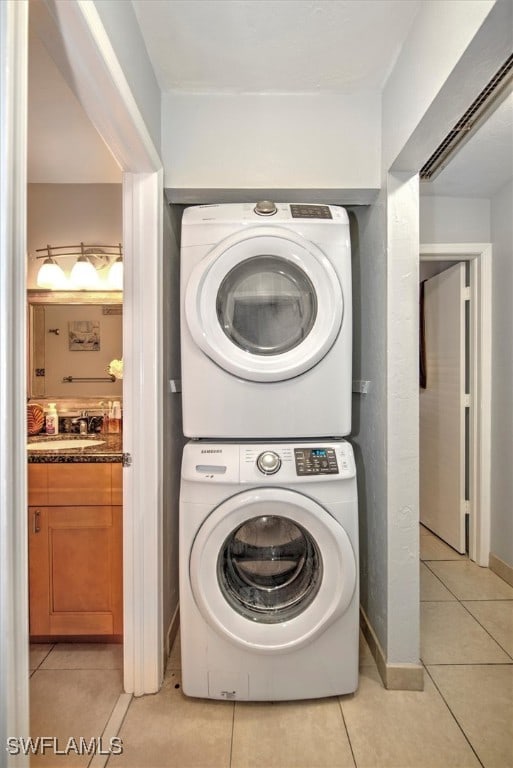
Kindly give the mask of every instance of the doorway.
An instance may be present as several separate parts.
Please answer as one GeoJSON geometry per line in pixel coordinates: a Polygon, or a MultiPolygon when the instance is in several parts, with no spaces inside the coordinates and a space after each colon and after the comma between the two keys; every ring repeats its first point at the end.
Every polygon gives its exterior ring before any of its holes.
{"type": "MultiPolygon", "coordinates": [[[[469,342],[468,390],[471,394],[464,404],[469,405],[467,450],[468,466],[466,487],[468,499],[468,556],[481,566],[488,567],[490,540],[490,470],[491,412],[491,246],[487,244],[426,244],[420,246],[420,259],[422,263],[445,262],[467,264],[470,303],[468,316],[469,342]]],[[[452,509],[450,514],[461,515],[461,509],[452,509]]]]}
{"type": "MultiPolygon", "coordinates": [[[[163,190],[161,162],[93,5],[61,2],[52,7],[52,21],[66,45],[75,93],[123,171],[123,240],[125,248],[124,314],[124,450],[132,456],[132,466],[123,472],[124,510],[124,690],[137,695],[158,691],[163,675],[162,580],[161,556],[162,488],[162,379],[160,345],[162,322],[162,240],[163,190]]],[[[28,3],[3,3],[0,12],[2,47],[2,175],[3,183],[0,209],[2,244],[2,320],[1,343],[4,378],[0,405],[5,428],[0,453],[1,487],[6,489],[0,511],[3,532],[2,617],[5,621],[1,657],[2,700],[7,708],[1,723],[9,725],[5,733],[28,733],[28,669],[27,582],[26,451],[25,442],[26,402],[23,394],[26,377],[25,341],[27,328],[25,306],[26,211],[26,71],[28,52],[28,3]]]]}

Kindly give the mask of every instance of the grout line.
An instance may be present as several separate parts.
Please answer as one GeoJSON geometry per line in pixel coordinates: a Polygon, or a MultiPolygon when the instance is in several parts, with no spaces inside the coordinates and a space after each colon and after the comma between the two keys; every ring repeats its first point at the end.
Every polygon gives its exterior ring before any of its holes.
{"type": "MultiPolygon", "coordinates": [[[[444,582],[439,575],[434,572],[425,561],[424,564],[428,570],[442,585],[455,599],[455,600],[459,602],[459,598],[452,591],[444,582]]],[[[420,602],[454,602],[452,601],[441,601],[437,600],[433,601],[424,601],[420,600],[420,602]]],[[[432,562],[434,561],[429,561],[432,562]]],[[[440,561],[435,561],[438,562],[440,561]]]]}
{"type": "Polygon", "coordinates": [[[229,767],[230,768],[231,768],[232,764],[233,750],[234,732],[235,712],[236,702],[233,702],[232,719],[232,727],[230,744],[229,767]]]}
{"type": "Polygon", "coordinates": [[[458,728],[461,732],[464,738],[470,747],[480,765],[485,768],[484,764],[479,757],[476,751],[469,738],[465,732],[462,725],[453,711],[450,706],[436,682],[431,675],[428,668],[426,664],[424,664],[424,668],[429,677],[440,696],[442,700],[445,704],[449,712],[456,724],[458,728]]]}
{"type": "Polygon", "coordinates": [[[491,667],[510,666],[513,664],[513,660],[508,662],[508,660],[496,662],[455,662],[451,661],[447,662],[426,662],[421,660],[423,665],[424,666],[428,665],[431,667],[443,667],[447,666],[470,667],[491,667]]]}
{"type": "MultiPolygon", "coordinates": [[[[342,701],[341,697],[339,695],[338,700],[342,721],[345,731],[350,749],[353,761],[354,767],[356,768],[357,764],[355,755],[353,747],[350,736],[348,727],[344,717],[342,701]]],[[[359,676],[360,674],[360,668],[359,670],[359,676]]]]}
{"type": "MultiPolygon", "coordinates": [[[[460,603],[467,612],[477,623],[501,649],[508,657],[512,661],[504,663],[513,663],[513,658],[511,655],[492,634],[481,622],[467,607],[464,603],[460,601],[460,603]]],[[[490,601],[477,601],[480,602],[492,602],[490,601]]],[[[471,600],[466,602],[472,602],[471,600]]]]}
{"type": "MultiPolygon", "coordinates": [[[[36,668],[32,671],[32,673],[40,669],[43,662],[47,659],[54,649],[56,644],[52,644],[50,649],[48,651],[43,657],[40,661],[36,668]]],[[[38,644],[33,644],[36,645],[38,644]]],[[[30,647],[29,650],[30,652],[30,647]]]]}
{"type": "MultiPolygon", "coordinates": [[[[118,735],[126,715],[133,696],[127,693],[121,693],[114,707],[102,733],[102,750],[109,746],[112,738],[118,735]]],[[[110,754],[101,754],[97,753],[92,758],[87,768],[105,768],[110,757],[110,754]]]]}
{"type": "MultiPolygon", "coordinates": [[[[450,588],[437,573],[434,572],[430,567],[428,563],[424,563],[432,575],[436,577],[438,580],[449,592],[454,597],[456,601],[460,602],[460,599],[450,588]]],[[[441,601],[426,601],[429,602],[443,602],[441,601]]],[[[432,562],[441,562],[439,561],[429,561],[432,562]]],[[[446,602],[452,602],[451,600],[446,602]]],[[[450,562],[449,560],[445,562],[450,562]]]]}

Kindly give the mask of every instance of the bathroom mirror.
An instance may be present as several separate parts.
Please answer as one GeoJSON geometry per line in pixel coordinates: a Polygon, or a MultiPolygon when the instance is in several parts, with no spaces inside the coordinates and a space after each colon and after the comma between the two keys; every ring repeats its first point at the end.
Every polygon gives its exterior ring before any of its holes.
{"type": "Polygon", "coordinates": [[[111,291],[76,292],[28,290],[28,398],[56,398],[69,400],[87,398],[115,399],[122,397],[122,380],[112,380],[108,372],[110,360],[122,358],[122,293],[111,291]]]}

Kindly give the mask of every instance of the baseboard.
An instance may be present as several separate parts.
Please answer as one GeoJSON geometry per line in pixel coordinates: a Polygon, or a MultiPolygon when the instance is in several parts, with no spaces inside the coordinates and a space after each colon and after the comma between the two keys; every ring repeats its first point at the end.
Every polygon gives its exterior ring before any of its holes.
{"type": "Polygon", "coordinates": [[[422,664],[391,664],[387,663],[386,656],[372,627],[363,609],[360,606],[360,624],[361,628],[370,650],[376,662],[379,673],[386,689],[395,690],[410,690],[419,691],[424,690],[424,670],[422,664]]]}
{"type": "Polygon", "coordinates": [[[513,586],[513,567],[508,564],[502,560],[498,557],[490,553],[489,558],[489,567],[491,571],[492,571],[510,585],[513,586]]]}
{"type": "Polygon", "coordinates": [[[179,604],[177,604],[176,608],[172,617],[166,634],[165,649],[165,666],[169,657],[178,631],[179,625],[179,604]]]}

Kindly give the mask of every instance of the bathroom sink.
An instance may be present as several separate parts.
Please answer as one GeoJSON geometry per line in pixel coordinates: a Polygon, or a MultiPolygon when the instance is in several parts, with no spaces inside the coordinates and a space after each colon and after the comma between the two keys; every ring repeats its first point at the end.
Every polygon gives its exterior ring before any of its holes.
{"type": "Polygon", "coordinates": [[[35,442],[27,444],[27,450],[49,451],[79,448],[95,447],[105,443],[105,441],[92,438],[80,438],[76,439],[51,440],[35,442]]]}

